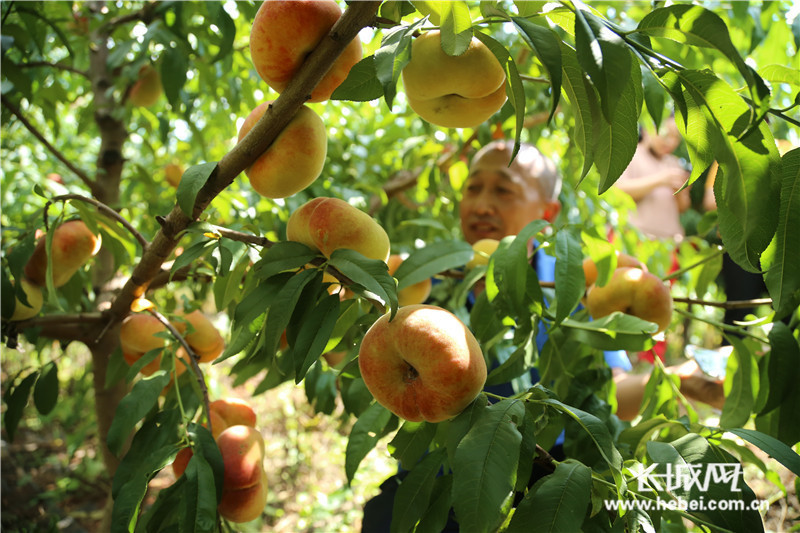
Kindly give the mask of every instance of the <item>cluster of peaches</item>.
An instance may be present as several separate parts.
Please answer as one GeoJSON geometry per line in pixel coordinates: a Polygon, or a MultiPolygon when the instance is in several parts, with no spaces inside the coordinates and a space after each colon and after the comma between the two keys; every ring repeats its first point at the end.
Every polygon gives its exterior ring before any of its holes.
{"type": "MultiPolygon", "coordinates": [[[[79,269],[98,253],[101,245],[101,237],[93,233],[82,220],[74,219],[63,223],[53,230],[51,253],[51,266],[53,286],[57,288],[66,284],[79,269]]],[[[27,299],[27,304],[16,298],[14,311],[10,321],[26,320],[37,315],[43,304],[42,288],[47,285],[48,254],[46,244],[46,235],[40,235],[32,254],[24,268],[24,276],[20,283],[27,299]]]]}
{"type": "MultiPolygon", "coordinates": [[[[266,505],[267,493],[267,479],[263,464],[265,453],[265,445],[262,435],[256,428],[256,413],[248,403],[238,398],[226,398],[213,401],[209,406],[209,418],[211,425],[211,431],[222,456],[224,471],[222,496],[217,508],[220,516],[230,521],[239,523],[253,520],[259,516],[266,505]]],[[[174,475],[179,478],[186,469],[193,455],[192,449],[187,447],[180,450],[172,465],[174,475]]]]}
{"type": "MultiPolygon", "coordinates": [[[[167,344],[167,326],[154,316],[148,313],[134,313],[125,318],[120,328],[120,344],[125,361],[132,366],[147,353],[154,350],[163,351],[167,344]]],[[[208,317],[199,310],[195,310],[189,313],[181,314],[169,323],[182,334],[186,342],[195,354],[197,363],[209,363],[216,359],[223,351],[225,346],[224,339],[208,317]]],[[[161,368],[161,352],[139,370],[144,375],[149,376],[161,368]]],[[[179,346],[175,355],[184,363],[177,364],[175,369],[178,376],[184,372],[189,364],[188,355],[183,346],[179,346]]]]}

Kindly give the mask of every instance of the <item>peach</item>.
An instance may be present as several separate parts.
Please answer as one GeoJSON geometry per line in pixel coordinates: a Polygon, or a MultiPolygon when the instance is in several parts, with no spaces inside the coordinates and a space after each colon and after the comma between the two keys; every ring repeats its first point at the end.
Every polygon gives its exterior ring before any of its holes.
{"type": "Polygon", "coordinates": [[[600,287],[595,285],[591,286],[586,296],[586,307],[590,315],[596,319],[606,316],[616,311],[622,312],[658,324],[658,332],[665,330],[670,324],[673,306],[669,286],[656,276],[639,268],[629,267],[616,268],[610,280],[605,286],[600,287]]]}
{"type": "Polygon", "coordinates": [[[180,183],[184,170],[183,166],[179,164],[175,163],[170,163],[164,166],[164,173],[166,181],[173,187],[177,188],[180,183]]]}
{"type": "Polygon", "coordinates": [[[427,31],[412,42],[411,59],[402,72],[403,83],[410,107],[422,118],[430,123],[444,127],[473,128],[484,122],[502,107],[506,100],[505,77],[504,69],[491,51],[481,41],[473,37],[467,50],[459,56],[451,56],[442,51],[440,31],[427,31]]]}
{"type": "Polygon", "coordinates": [[[198,362],[203,363],[210,362],[214,360],[223,352],[225,345],[223,337],[209,319],[199,310],[195,310],[182,317],[192,326],[192,331],[185,335],[185,339],[189,345],[198,357],[198,362]]]}
{"type": "Polygon", "coordinates": [[[260,432],[253,427],[242,425],[230,426],[220,433],[216,440],[222,456],[224,467],[224,479],[223,484],[226,489],[241,489],[253,486],[260,481],[263,469],[263,462],[265,451],[264,442],[260,432]]]}
{"type": "MultiPolygon", "coordinates": [[[[283,92],[307,57],[329,33],[331,29],[342,13],[338,4],[333,0],[298,0],[290,1],[267,0],[262,3],[253,21],[250,36],[251,59],[260,77],[274,90],[279,93],[283,92]]],[[[346,79],[352,67],[362,59],[362,44],[356,37],[347,46],[312,92],[309,102],[321,102],[329,99],[334,90],[346,79]]]]}
{"type": "Polygon", "coordinates": [[[487,368],[480,346],[472,333],[455,315],[440,307],[429,305],[410,305],[399,308],[394,318],[390,321],[388,313],[379,318],[368,330],[362,341],[359,353],[359,367],[366,386],[376,401],[401,418],[411,421],[441,422],[455,416],[465,409],[481,391],[487,376],[487,368]]]}
{"type": "Polygon", "coordinates": [[[475,251],[473,258],[465,264],[466,269],[472,269],[480,265],[488,265],[490,257],[497,249],[499,245],[499,240],[488,238],[477,240],[472,246],[474,253],[475,251]]]}
{"type": "MultiPolygon", "coordinates": [[[[327,153],[327,135],[323,121],[315,112],[306,106],[302,106],[265,152],[249,167],[245,171],[251,185],[260,195],[269,198],[286,198],[306,188],[318,178],[322,171],[327,153]]],[[[238,140],[241,141],[265,113],[272,102],[264,102],[255,108],[244,121],[239,131],[238,140]]]]}
{"type": "MultiPolygon", "coordinates": [[[[427,279],[399,290],[397,294],[399,306],[411,305],[424,303],[430,294],[432,283],[430,279],[427,279]]],[[[387,261],[388,270],[390,275],[394,275],[394,273],[403,262],[403,258],[397,254],[392,254],[387,261]]]]}
{"type": "MultiPolygon", "coordinates": [[[[84,222],[80,220],[72,220],[63,223],[53,230],[52,247],[50,251],[54,287],[60,287],[67,283],[71,277],[99,251],[101,244],[101,237],[92,233],[84,222]]],[[[46,236],[42,235],[39,239],[32,255],[25,266],[24,273],[31,283],[40,286],[45,286],[48,260],[48,253],[46,249],[46,236]]]]}
{"type": "Polygon", "coordinates": [[[163,89],[160,74],[157,69],[150,65],[143,65],[140,69],[137,80],[132,86],[128,96],[129,101],[134,105],[144,107],[149,107],[155,104],[163,93],[163,89]]]}
{"type": "Polygon", "coordinates": [[[262,514],[267,500],[267,489],[268,487],[266,473],[262,470],[259,482],[252,486],[239,489],[235,489],[224,486],[221,499],[217,509],[220,515],[227,520],[238,523],[248,522],[256,519],[262,514]]]}
{"type": "Polygon", "coordinates": [[[388,236],[385,231],[372,217],[338,198],[321,197],[311,200],[293,212],[287,223],[287,238],[304,244],[328,257],[337,249],[347,248],[357,251],[368,258],[386,261],[390,253],[390,244],[388,236]]]}
{"type": "Polygon", "coordinates": [[[28,304],[24,304],[17,298],[15,298],[15,306],[10,321],[20,321],[29,319],[37,315],[40,311],[43,305],[43,298],[42,291],[40,287],[23,278],[21,281],[21,286],[26,296],[28,304]]]}
{"type": "Polygon", "coordinates": [[[147,313],[134,313],[125,318],[122,323],[120,329],[120,342],[123,353],[136,354],[143,354],[151,350],[164,347],[166,342],[166,338],[155,334],[166,331],[166,326],[159,321],[156,317],[147,313]]]}
{"type": "MultiPolygon", "coordinates": [[[[639,268],[647,272],[648,270],[645,264],[633,256],[618,251],[614,251],[617,259],[616,268],[625,267],[630,267],[639,268]]],[[[597,265],[595,263],[589,256],[583,260],[583,267],[587,288],[596,282],[598,275],[597,265]]]]}
{"type": "MultiPolygon", "coordinates": [[[[212,416],[216,413],[225,425],[219,432],[227,427],[237,425],[243,425],[251,427],[255,427],[257,416],[250,404],[244,400],[232,397],[212,401],[209,406],[212,416]]],[[[216,433],[216,427],[213,428],[216,433]]]]}

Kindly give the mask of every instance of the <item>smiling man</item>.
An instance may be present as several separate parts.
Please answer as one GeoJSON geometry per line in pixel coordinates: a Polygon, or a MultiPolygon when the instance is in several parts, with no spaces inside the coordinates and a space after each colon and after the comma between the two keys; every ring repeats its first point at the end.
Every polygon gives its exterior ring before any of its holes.
{"type": "Polygon", "coordinates": [[[469,175],[464,185],[460,209],[461,228],[466,241],[472,244],[481,239],[490,238],[499,240],[506,236],[518,234],[530,221],[541,219],[551,221],[558,215],[561,205],[558,199],[561,183],[555,164],[532,145],[523,144],[513,163],[509,165],[513,151],[514,141],[494,141],[477,152],[471,162],[469,175]]]}

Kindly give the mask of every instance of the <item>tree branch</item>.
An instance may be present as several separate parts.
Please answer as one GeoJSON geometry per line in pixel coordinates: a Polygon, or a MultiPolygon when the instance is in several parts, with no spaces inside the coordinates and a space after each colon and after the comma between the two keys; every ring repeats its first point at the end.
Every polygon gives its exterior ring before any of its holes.
{"type": "Polygon", "coordinates": [[[68,194],[55,197],[47,201],[44,207],[44,223],[46,229],[48,224],[48,218],[47,213],[50,205],[58,201],[76,200],[88,203],[96,207],[99,211],[120,223],[124,227],[132,234],[142,247],[143,251],[147,249],[149,243],[146,238],[139,233],[129,222],[116,211],[110,207],[97,200],[77,194],[68,194]]]}
{"type": "Polygon", "coordinates": [[[771,298],[763,298],[747,300],[737,300],[721,302],[717,301],[711,301],[695,299],[684,297],[673,297],[674,302],[716,307],[726,309],[742,309],[759,306],[760,305],[772,305],[773,302],[771,298]]]}
{"type": "Polygon", "coordinates": [[[43,61],[37,61],[35,62],[28,62],[15,65],[20,68],[46,67],[50,67],[55,69],[67,71],[75,73],[84,77],[89,78],[88,72],[79,69],[71,66],[59,63],[54,63],[43,61]]]}
{"type": "Polygon", "coordinates": [[[12,102],[2,95],[1,99],[2,105],[6,107],[29,131],[33,135],[58,159],[83,181],[86,185],[94,194],[96,186],[95,182],[83,171],[78,168],[71,162],[58,150],[26,119],[20,110],[12,102]]]}
{"type": "Polygon", "coordinates": [[[180,235],[193,221],[197,219],[219,193],[232,183],[234,179],[266,150],[308,98],[311,92],[351,40],[357,37],[359,31],[374,22],[379,1],[353,2],[334,26],[329,34],[307,58],[289,85],[248,134],[227,154],[220,160],[206,183],[197,194],[192,212],[188,217],[177,204],[169,214],[126,284],[114,300],[108,312],[109,326],[119,321],[130,312],[131,303],[143,294],[151,280],[161,271],[161,266],[177,245],[180,235]]]}

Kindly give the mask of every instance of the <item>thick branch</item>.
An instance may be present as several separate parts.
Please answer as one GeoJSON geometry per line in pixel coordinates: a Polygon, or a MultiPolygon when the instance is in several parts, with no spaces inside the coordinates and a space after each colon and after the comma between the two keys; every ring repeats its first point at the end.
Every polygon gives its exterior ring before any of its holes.
{"type": "Polygon", "coordinates": [[[376,12],[380,2],[353,2],[332,29],[330,33],[308,57],[288,87],[272,105],[245,138],[220,160],[209,179],[197,195],[192,213],[189,217],[176,205],[165,219],[161,229],[155,237],[120,294],[115,299],[109,311],[109,324],[117,323],[129,313],[132,302],[144,293],[149,283],[161,270],[161,266],[176,246],[183,231],[200,216],[214,198],[267,149],[307,99],[324,74],[328,71],[335,60],[362,28],[374,22],[376,12]]]}
{"type": "Polygon", "coordinates": [[[11,113],[15,115],[20,122],[58,159],[83,181],[94,194],[96,186],[95,182],[83,171],[78,168],[73,164],[58,150],[26,119],[20,110],[9,100],[3,95],[1,98],[2,103],[11,113]]]}

